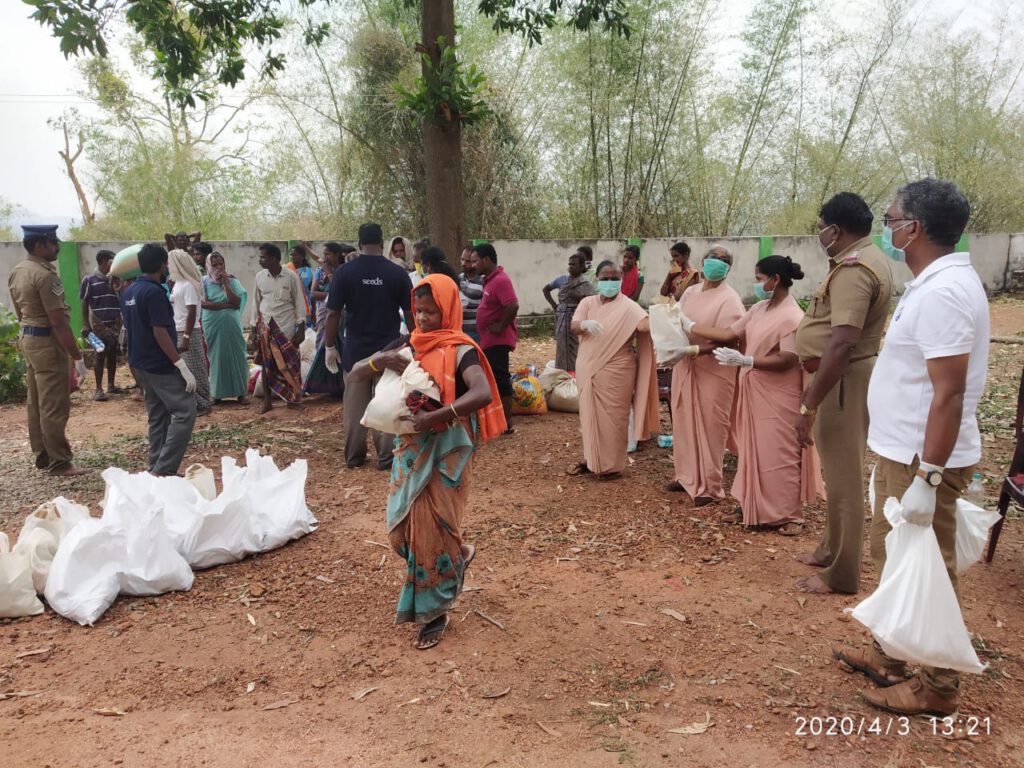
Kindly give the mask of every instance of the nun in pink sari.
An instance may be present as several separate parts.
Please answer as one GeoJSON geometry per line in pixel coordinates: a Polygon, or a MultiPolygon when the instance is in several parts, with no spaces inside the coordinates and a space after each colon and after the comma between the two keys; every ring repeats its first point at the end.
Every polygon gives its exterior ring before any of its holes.
{"type": "Polygon", "coordinates": [[[800,266],[787,257],[774,255],[761,260],[755,267],[757,304],[728,328],[712,328],[697,324],[691,327],[693,333],[722,344],[742,344],[743,352],[725,346],[714,349],[714,357],[724,370],[740,369],[735,424],[738,447],[738,467],[731,494],[741,505],[727,516],[735,522],[750,526],[773,528],[786,535],[795,535],[800,532],[804,520],[803,507],[825,493],[815,447],[800,448],[793,426],[798,418],[802,392],[806,383],[795,352],[795,333],[804,313],[789,293],[793,281],[804,278],[800,266]]]}
{"type": "Polygon", "coordinates": [[[600,477],[611,477],[621,472],[627,463],[628,433],[631,406],[634,414],[634,439],[639,442],[650,438],[658,429],[659,418],[655,359],[647,312],[621,292],[621,272],[613,262],[605,261],[597,269],[598,295],[583,298],[572,317],[571,330],[581,338],[576,363],[576,377],[580,392],[580,417],[582,430],[584,461],[571,470],[570,474],[593,474],[600,477]]]}
{"type": "Polygon", "coordinates": [[[679,361],[672,370],[673,455],[675,476],[665,490],[688,493],[697,507],[726,498],[723,486],[723,460],[730,434],[737,376],[735,369],[719,366],[712,354],[715,344],[687,327],[687,323],[720,328],[729,327],[744,315],[744,306],[738,293],[724,282],[732,263],[732,255],[726,247],[716,244],[709,249],[702,263],[703,281],[684,290],[680,301],[684,319],[683,325],[691,340],[691,355],[679,361]]]}

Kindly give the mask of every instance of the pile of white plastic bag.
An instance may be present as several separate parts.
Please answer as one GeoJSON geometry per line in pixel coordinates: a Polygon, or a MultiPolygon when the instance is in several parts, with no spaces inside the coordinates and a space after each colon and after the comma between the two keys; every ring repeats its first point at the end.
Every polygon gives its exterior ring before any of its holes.
{"type": "Polygon", "coordinates": [[[243,468],[228,456],[222,459],[222,491],[217,494],[212,470],[197,465],[189,468],[186,478],[133,474],[111,467],[102,473],[106,486],[102,517],[93,519],[86,508],[60,497],[40,507],[26,521],[13,551],[6,553],[6,537],[0,534],[0,617],[39,614],[43,608],[35,593],[43,594],[54,611],[83,625],[92,625],[121,594],[144,596],[191,589],[194,570],[236,561],[251,554],[269,551],[315,530],[317,522],[305,501],[306,462],[300,459],[281,471],[271,459],[250,448],[243,468]]]}

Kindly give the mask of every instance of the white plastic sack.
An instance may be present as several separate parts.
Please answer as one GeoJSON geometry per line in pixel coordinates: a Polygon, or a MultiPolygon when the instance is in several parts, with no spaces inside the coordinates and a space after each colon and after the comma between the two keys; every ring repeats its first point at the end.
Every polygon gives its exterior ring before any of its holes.
{"type": "Polygon", "coordinates": [[[33,584],[37,593],[43,594],[51,564],[61,541],[72,528],[80,522],[91,517],[87,507],[70,501],[62,495],[41,505],[27,516],[12,552],[26,555],[29,559],[33,584]]]}
{"type": "MultiPolygon", "coordinates": [[[[190,589],[193,582],[192,569],[175,549],[158,508],[136,506],[129,497],[109,485],[108,473],[124,471],[109,468],[104,474],[108,489],[103,518],[84,521],[75,526],[62,541],[52,564],[45,591],[46,600],[56,612],[83,625],[93,625],[113,602],[119,593],[143,596],[190,589]]],[[[182,480],[197,497],[199,493],[189,484],[182,480]]]]}
{"type": "Polygon", "coordinates": [[[575,379],[567,372],[554,366],[554,362],[550,362],[538,376],[543,391],[546,397],[549,410],[579,413],[579,387],[575,379]]]}
{"type": "Polygon", "coordinates": [[[406,403],[407,396],[414,391],[419,391],[436,400],[440,399],[439,389],[430,377],[412,357],[411,351],[407,347],[401,351],[411,362],[401,376],[389,369],[384,371],[375,388],[374,396],[368,405],[361,421],[362,426],[391,434],[409,434],[415,431],[411,422],[401,418],[412,415],[406,403]]]}
{"type": "Polygon", "coordinates": [[[962,573],[981,559],[988,541],[990,528],[1001,518],[998,511],[986,510],[963,499],[958,499],[956,511],[956,546],[957,572],[962,573]]]}
{"type": "Polygon", "coordinates": [[[681,320],[681,308],[677,301],[666,304],[655,304],[649,307],[649,315],[652,341],[654,345],[656,354],[656,363],[658,367],[667,367],[674,364],[684,357],[685,347],[690,346],[690,340],[682,329],[681,320]]]}
{"type": "Polygon", "coordinates": [[[869,516],[873,516],[876,502],[875,481],[877,466],[873,464],[868,486],[868,498],[869,516]]]}
{"type": "Polygon", "coordinates": [[[217,495],[215,479],[212,469],[197,463],[189,466],[185,471],[185,479],[196,487],[202,497],[207,500],[213,500],[217,495]]]}
{"type": "Polygon", "coordinates": [[[56,554],[59,545],[58,541],[50,531],[42,527],[35,527],[19,537],[18,541],[12,551],[15,554],[28,556],[33,587],[38,594],[43,594],[52,562],[56,554]]]}
{"type": "Polygon", "coordinates": [[[11,552],[8,537],[0,531],[0,618],[15,618],[41,614],[45,608],[37,596],[33,583],[30,560],[28,554],[11,552]]]}
{"type": "Polygon", "coordinates": [[[316,332],[314,328],[307,327],[302,341],[299,348],[301,362],[311,363],[315,355],[316,349],[316,332]]]}
{"type": "Polygon", "coordinates": [[[878,589],[849,612],[870,630],[885,652],[895,658],[913,663],[957,670],[970,673],[981,673],[984,669],[974,650],[932,527],[907,523],[902,518],[902,510],[896,498],[888,498],[883,511],[892,528],[885,540],[886,560],[878,589]]]}

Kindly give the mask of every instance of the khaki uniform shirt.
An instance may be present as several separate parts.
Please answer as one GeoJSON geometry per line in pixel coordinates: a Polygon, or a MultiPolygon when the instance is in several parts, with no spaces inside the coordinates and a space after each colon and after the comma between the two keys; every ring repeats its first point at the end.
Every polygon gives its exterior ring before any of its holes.
{"type": "Polygon", "coordinates": [[[892,278],[889,260],[874,243],[870,237],[864,237],[830,260],[830,273],[815,292],[796,333],[796,350],[801,361],[821,358],[830,341],[833,326],[851,326],[861,329],[862,333],[851,355],[852,361],[878,355],[892,295],[892,278]]]}
{"type": "Polygon", "coordinates": [[[34,256],[30,256],[13,268],[9,276],[8,285],[18,319],[22,326],[51,327],[48,311],[61,308],[66,314],[69,310],[65,301],[64,288],[54,263],[34,256]]]}
{"type": "Polygon", "coordinates": [[[272,318],[284,334],[290,338],[295,334],[299,324],[305,324],[306,308],[302,284],[297,274],[288,268],[283,268],[275,278],[268,270],[264,269],[257,273],[255,282],[254,301],[255,310],[252,320],[254,327],[260,314],[268,324],[272,318]]]}

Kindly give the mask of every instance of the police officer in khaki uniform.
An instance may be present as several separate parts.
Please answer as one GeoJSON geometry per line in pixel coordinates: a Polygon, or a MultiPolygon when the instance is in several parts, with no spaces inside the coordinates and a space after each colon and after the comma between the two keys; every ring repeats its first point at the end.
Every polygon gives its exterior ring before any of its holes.
{"type": "Polygon", "coordinates": [[[28,429],[36,467],[60,476],[76,476],[87,472],[72,464],[72,450],[64,432],[70,413],[71,360],[75,360],[75,373],[80,384],[87,377],[87,370],[69,323],[63,285],[54,265],[59,251],[59,243],[54,226],[24,226],[23,244],[29,256],[13,268],[9,277],[8,286],[21,328],[20,349],[27,363],[28,413],[28,429]]]}
{"type": "Polygon", "coordinates": [[[802,397],[801,415],[795,429],[801,445],[817,444],[827,493],[827,527],[815,552],[796,559],[822,569],[816,574],[797,581],[799,589],[817,594],[858,592],[865,519],[863,468],[868,428],[867,389],[884,330],[892,293],[892,279],[889,261],[870,238],[873,216],[865,201],[853,192],[838,193],[822,207],[819,216],[819,243],[829,258],[830,272],[815,293],[796,334],[797,353],[805,370],[813,376],[802,397]]]}

